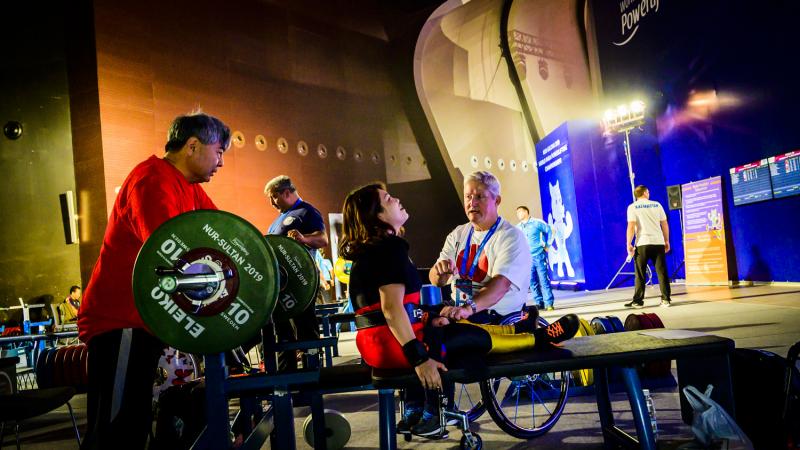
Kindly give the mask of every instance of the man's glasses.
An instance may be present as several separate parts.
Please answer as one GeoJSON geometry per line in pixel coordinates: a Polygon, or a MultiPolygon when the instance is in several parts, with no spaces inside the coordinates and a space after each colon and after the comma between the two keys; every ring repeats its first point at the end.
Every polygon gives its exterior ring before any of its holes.
{"type": "Polygon", "coordinates": [[[480,194],[465,194],[464,196],[464,200],[467,201],[471,201],[476,200],[480,202],[492,198],[492,195],[488,193],[482,193],[480,194]]]}

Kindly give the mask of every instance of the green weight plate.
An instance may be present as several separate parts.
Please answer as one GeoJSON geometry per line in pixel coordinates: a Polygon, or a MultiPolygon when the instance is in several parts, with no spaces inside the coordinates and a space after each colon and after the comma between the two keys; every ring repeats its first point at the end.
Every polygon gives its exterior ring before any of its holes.
{"type": "Polygon", "coordinates": [[[290,238],[278,235],[266,235],[266,241],[273,250],[277,259],[280,275],[280,291],[273,314],[273,318],[278,320],[291,318],[299,314],[315,301],[320,281],[319,273],[313,258],[305,246],[290,238]]]}
{"type": "Polygon", "coordinates": [[[139,252],[133,272],[133,289],[136,306],[147,327],[165,343],[177,349],[192,353],[217,353],[240,346],[256,334],[269,319],[274,309],[279,287],[277,262],[273,252],[255,227],[240,217],[224,211],[200,210],[182,214],[167,221],[152,233],[139,252]],[[171,293],[164,292],[161,287],[170,287],[171,293]],[[192,283],[179,285],[191,277],[192,283]]]}

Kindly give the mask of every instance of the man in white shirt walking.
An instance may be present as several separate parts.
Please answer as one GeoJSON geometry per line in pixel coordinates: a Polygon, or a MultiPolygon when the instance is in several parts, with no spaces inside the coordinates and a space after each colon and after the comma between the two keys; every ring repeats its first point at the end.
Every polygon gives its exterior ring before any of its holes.
{"type": "Polygon", "coordinates": [[[627,208],[627,222],[626,243],[628,254],[635,257],[635,287],[632,301],[623,305],[626,307],[641,308],[644,304],[647,265],[649,261],[653,261],[658,278],[661,292],[661,306],[669,307],[671,303],[670,295],[671,293],[665,255],[670,250],[669,237],[669,230],[666,215],[660,203],[649,200],[649,189],[643,185],[638,185],[634,191],[635,201],[627,208]],[[635,248],[631,242],[636,235],[635,248]]]}

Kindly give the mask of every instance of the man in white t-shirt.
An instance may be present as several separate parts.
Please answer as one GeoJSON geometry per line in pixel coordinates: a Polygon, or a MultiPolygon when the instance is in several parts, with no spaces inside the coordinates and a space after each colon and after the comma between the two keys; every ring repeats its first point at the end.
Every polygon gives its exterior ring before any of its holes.
{"type": "Polygon", "coordinates": [[[455,228],[447,237],[437,262],[430,270],[429,277],[432,284],[439,286],[451,283],[455,306],[445,306],[439,314],[455,320],[466,319],[478,323],[497,323],[501,317],[521,310],[526,301],[532,263],[526,238],[521,230],[499,216],[497,209],[501,201],[499,180],[489,172],[479,171],[466,176],[464,184],[464,208],[469,222],[455,228]]]}
{"type": "Polygon", "coordinates": [[[661,291],[661,306],[669,307],[671,303],[670,296],[671,292],[669,279],[667,271],[665,253],[670,251],[669,236],[669,230],[666,215],[661,205],[657,202],[649,200],[649,189],[643,185],[638,185],[634,191],[635,201],[627,208],[627,223],[626,242],[628,254],[635,257],[635,286],[633,300],[623,306],[628,307],[641,308],[644,304],[647,265],[649,261],[653,261],[658,278],[661,291]],[[636,240],[635,248],[631,243],[635,234],[636,240]]]}

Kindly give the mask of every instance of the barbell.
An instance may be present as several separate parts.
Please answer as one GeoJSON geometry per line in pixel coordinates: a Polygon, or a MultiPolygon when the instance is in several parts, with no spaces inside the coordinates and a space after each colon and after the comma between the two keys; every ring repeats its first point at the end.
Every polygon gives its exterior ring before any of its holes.
{"type": "Polygon", "coordinates": [[[271,235],[265,237],[249,222],[229,212],[210,210],[197,210],[174,217],[160,225],[144,243],[135,262],[132,279],[135,304],[145,324],[153,334],[167,344],[184,352],[208,354],[222,352],[240,346],[252,338],[272,318],[283,320],[296,316],[315,301],[320,279],[313,257],[303,245],[287,237],[271,235]]]}

